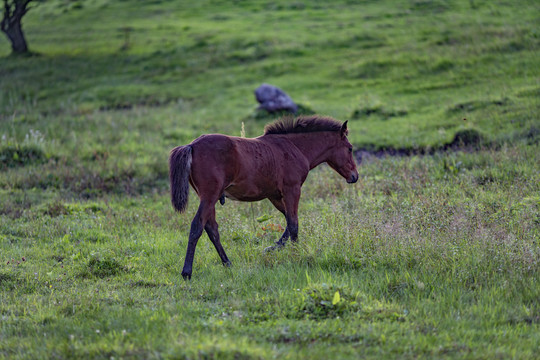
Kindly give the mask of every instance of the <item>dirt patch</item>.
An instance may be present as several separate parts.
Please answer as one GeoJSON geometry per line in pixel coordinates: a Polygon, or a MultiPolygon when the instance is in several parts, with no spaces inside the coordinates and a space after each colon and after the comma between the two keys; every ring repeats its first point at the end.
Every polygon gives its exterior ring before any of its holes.
{"type": "Polygon", "coordinates": [[[390,147],[382,147],[377,149],[362,147],[355,151],[355,156],[358,162],[363,158],[375,157],[379,158],[389,156],[396,156],[400,157],[420,155],[432,155],[436,153],[451,151],[475,151],[486,146],[493,146],[494,142],[489,142],[480,132],[474,129],[465,129],[457,132],[454,136],[453,140],[437,147],[422,147],[408,148],[404,147],[400,148],[390,147]]]}

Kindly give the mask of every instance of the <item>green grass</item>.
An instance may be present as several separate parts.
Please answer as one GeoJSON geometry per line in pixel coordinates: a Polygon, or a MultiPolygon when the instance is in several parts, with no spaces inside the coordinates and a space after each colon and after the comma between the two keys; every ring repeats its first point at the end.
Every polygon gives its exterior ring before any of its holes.
{"type": "MultiPolygon", "coordinates": [[[[534,1],[517,4],[459,1],[364,2],[356,5],[338,2],[272,3],[257,2],[228,5],[207,1],[194,4],[155,2],[130,6],[125,2],[92,1],[80,2],[83,8],[68,10],[51,4],[39,6],[28,14],[25,23],[31,48],[42,56],[27,58],[5,58],[1,60],[2,78],[1,114],[28,123],[36,121],[36,116],[59,115],[91,117],[99,110],[167,105],[174,112],[175,124],[198,124],[188,135],[192,137],[207,129],[238,134],[241,119],[253,113],[256,105],[252,91],[264,81],[281,86],[299,103],[309,106],[319,113],[353,121],[357,131],[350,136],[357,145],[375,147],[387,146],[408,147],[433,146],[450,141],[458,129],[473,128],[495,141],[521,135],[537,127],[539,62],[538,13],[538,6],[534,1]],[[127,44],[125,34],[126,26],[131,29],[127,44]]],[[[253,120],[246,128],[249,136],[259,135],[264,124],[253,120]]],[[[2,37],[0,55],[9,53],[8,42],[2,37]]],[[[152,111],[157,121],[162,122],[161,111],[152,111]]]]}
{"type": "MultiPolygon", "coordinates": [[[[218,207],[218,217],[225,246],[234,267],[224,268],[209,241],[202,239],[197,250],[194,278],[190,283],[181,280],[180,272],[190,216],[175,216],[165,195],[126,197],[110,196],[98,201],[45,201],[24,210],[20,216],[12,213],[2,216],[2,263],[1,267],[3,356],[38,357],[45,355],[60,357],[101,356],[152,357],[316,357],[364,355],[371,357],[461,357],[484,358],[502,357],[533,358],[538,341],[540,315],[538,278],[540,202],[538,195],[537,148],[519,147],[473,154],[458,154],[427,158],[369,160],[361,168],[362,183],[355,187],[346,185],[326,167],[310,175],[301,205],[301,243],[268,255],[262,250],[279,236],[268,224],[284,222],[269,203],[245,204],[230,202],[218,207]],[[274,216],[261,224],[254,219],[261,215],[274,216]],[[336,291],[341,300],[332,305],[336,291]]],[[[194,214],[197,204],[192,200],[187,214],[194,214]]],[[[22,196],[20,191],[12,191],[10,198],[22,196]]]]}
{"type": "Polygon", "coordinates": [[[86,1],[48,1],[29,12],[23,22],[33,57],[10,57],[8,40],[0,38],[0,358],[320,358],[409,358],[536,359],[540,340],[540,232],[539,9],[537,2],[438,1],[228,2],[206,1],[86,1]],[[243,122],[247,136],[258,136],[270,118],[257,112],[253,90],[263,82],[279,85],[307,110],[349,121],[350,138],[356,148],[429,151],[463,143],[474,145],[467,151],[436,152],[430,156],[364,158],[359,169],[361,181],[351,187],[325,165],[313,171],[304,186],[300,206],[299,244],[269,254],[262,251],[279,237],[283,219],[268,201],[250,204],[230,201],[216,207],[222,242],[234,266],[225,269],[205,234],[198,243],[192,282],[180,278],[190,221],[199,203],[193,192],[186,215],[175,214],[168,198],[167,157],[170,149],[211,131],[240,136],[243,122]]]}

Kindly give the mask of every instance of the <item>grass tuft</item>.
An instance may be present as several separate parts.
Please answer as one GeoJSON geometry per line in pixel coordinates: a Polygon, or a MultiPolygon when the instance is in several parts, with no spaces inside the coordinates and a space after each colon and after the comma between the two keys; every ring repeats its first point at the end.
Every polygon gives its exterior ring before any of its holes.
{"type": "Polygon", "coordinates": [[[127,271],[127,267],[124,266],[118,261],[113,257],[106,255],[107,256],[97,255],[93,255],[89,260],[87,264],[85,269],[79,275],[83,277],[94,276],[100,278],[104,278],[114,276],[120,273],[127,271]]]}
{"type": "Polygon", "coordinates": [[[0,169],[2,169],[40,164],[47,162],[47,157],[41,148],[37,146],[29,145],[20,145],[18,146],[6,146],[0,147],[0,169]]]}
{"type": "Polygon", "coordinates": [[[448,113],[461,113],[465,112],[466,113],[476,111],[490,107],[496,107],[509,105],[512,102],[507,98],[497,100],[478,100],[459,103],[455,105],[448,109],[448,113]]]}
{"type": "Polygon", "coordinates": [[[334,318],[361,310],[361,298],[359,294],[352,294],[349,289],[329,284],[324,283],[311,285],[303,290],[302,302],[298,307],[297,311],[299,316],[314,319],[334,318]]]}
{"type": "Polygon", "coordinates": [[[372,106],[358,109],[354,110],[350,116],[351,119],[361,119],[367,117],[373,116],[377,116],[383,119],[387,119],[393,117],[402,117],[407,115],[408,111],[402,109],[398,110],[392,110],[384,108],[382,105],[375,105],[377,106],[372,106]]]}
{"type": "Polygon", "coordinates": [[[482,145],[485,140],[485,138],[478,130],[474,129],[464,129],[456,132],[450,146],[459,148],[466,147],[478,148],[482,145]]]}

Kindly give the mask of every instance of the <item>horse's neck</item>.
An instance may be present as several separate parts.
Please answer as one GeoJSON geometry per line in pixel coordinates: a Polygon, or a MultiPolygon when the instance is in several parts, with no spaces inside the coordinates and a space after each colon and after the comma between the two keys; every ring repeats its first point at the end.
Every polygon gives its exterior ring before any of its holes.
{"type": "Polygon", "coordinates": [[[306,133],[290,134],[290,140],[304,155],[308,160],[310,164],[310,170],[322,163],[327,161],[329,151],[334,145],[334,134],[330,132],[312,132],[310,133],[306,133]]]}

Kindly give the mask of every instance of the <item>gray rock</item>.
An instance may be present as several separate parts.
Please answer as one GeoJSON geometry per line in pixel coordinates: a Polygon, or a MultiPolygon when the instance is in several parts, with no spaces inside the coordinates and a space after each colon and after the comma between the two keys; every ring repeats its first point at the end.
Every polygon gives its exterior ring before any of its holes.
{"type": "Polygon", "coordinates": [[[263,84],[255,90],[255,96],[257,100],[260,104],[259,109],[263,109],[271,113],[281,111],[286,111],[296,113],[298,109],[298,107],[290,97],[283,91],[279,88],[272,85],[267,84],[263,84]]]}

